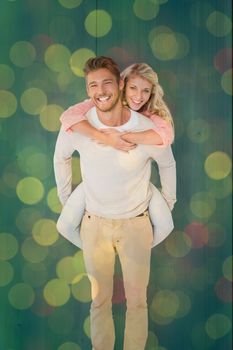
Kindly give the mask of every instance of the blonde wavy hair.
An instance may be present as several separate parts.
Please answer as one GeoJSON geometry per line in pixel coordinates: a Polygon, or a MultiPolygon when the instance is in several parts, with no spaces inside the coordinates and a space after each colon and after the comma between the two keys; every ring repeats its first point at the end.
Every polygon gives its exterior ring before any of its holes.
{"type": "Polygon", "coordinates": [[[124,82],[124,86],[122,97],[124,105],[127,105],[125,94],[125,88],[128,81],[131,77],[140,77],[149,81],[152,85],[152,89],[150,97],[147,103],[142,108],[141,112],[146,111],[152,114],[155,114],[168,121],[172,124],[174,130],[174,124],[172,116],[168,107],[163,99],[164,92],[161,86],[158,81],[158,77],[156,73],[150,66],[145,63],[136,63],[131,65],[122,71],[121,76],[124,82]]]}

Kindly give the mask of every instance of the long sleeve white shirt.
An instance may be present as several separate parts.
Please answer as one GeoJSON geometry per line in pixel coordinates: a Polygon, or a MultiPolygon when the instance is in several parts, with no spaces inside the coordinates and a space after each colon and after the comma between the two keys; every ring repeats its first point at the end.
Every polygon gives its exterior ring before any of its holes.
{"type": "MultiPolygon", "coordinates": [[[[171,209],[176,201],[176,166],[172,151],[170,146],[139,145],[134,149],[127,153],[120,151],[108,146],[103,146],[98,144],[89,138],[78,133],[68,133],[61,129],[57,140],[54,157],[54,163],[55,175],[58,191],[58,195],[62,204],[64,204],[71,193],[72,172],[71,163],[71,156],[76,149],[80,155],[80,163],[86,202],[86,210],[91,213],[100,216],[114,219],[134,217],[144,211],[147,207],[152,194],[149,185],[151,173],[151,163],[153,159],[157,162],[160,176],[160,180],[162,188],[162,193],[171,209]]],[[[154,128],[151,120],[131,110],[131,115],[128,122],[115,129],[122,131],[140,131],[154,128]]],[[[107,126],[101,123],[94,107],[86,115],[89,122],[96,128],[106,128],[107,126]]]]}

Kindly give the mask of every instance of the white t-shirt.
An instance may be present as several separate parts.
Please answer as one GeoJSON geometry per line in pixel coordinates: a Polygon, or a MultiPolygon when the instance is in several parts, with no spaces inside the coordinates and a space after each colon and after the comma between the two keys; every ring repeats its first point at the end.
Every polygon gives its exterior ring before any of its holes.
{"type": "MultiPolygon", "coordinates": [[[[159,169],[160,177],[162,188],[162,193],[171,207],[176,202],[176,176],[175,161],[170,146],[139,145],[128,153],[120,151],[108,146],[100,145],[84,135],[77,133],[71,134],[61,130],[59,134],[56,146],[54,158],[54,166],[59,198],[64,205],[71,192],[71,180],[72,176],[71,161],[71,156],[76,149],[80,155],[80,163],[86,201],[86,210],[91,213],[100,216],[113,219],[134,217],[144,211],[148,206],[151,195],[149,184],[151,173],[151,163],[153,159],[157,162],[159,169]]],[[[131,115],[128,122],[115,129],[122,131],[140,131],[154,128],[151,120],[131,110],[131,115]]],[[[99,119],[94,106],[86,115],[89,122],[97,128],[108,128],[99,119]]]]}

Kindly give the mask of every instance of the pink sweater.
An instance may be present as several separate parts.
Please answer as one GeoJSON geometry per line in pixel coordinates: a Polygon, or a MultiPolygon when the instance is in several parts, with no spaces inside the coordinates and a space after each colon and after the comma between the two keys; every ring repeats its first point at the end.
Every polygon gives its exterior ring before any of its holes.
{"type": "MultiPolygon", "coordinates": [[[[61,116],[60,120],[62,124],[62,128],[68,132],[72,132],[71,127],[75,124],[87,119],[85,115],[94,105],[91,100],[85,100],[85,101],[74,105],[68,108],[61,116]]],[[[147,113],[141,113],[146,117],[150,118],[154,125],[153,130],[158,133],[162,140],[164,145],[169,145],[173,142],[174,138],[174,132],[171,123],[154,114],[150,115],[147,113]]]]}

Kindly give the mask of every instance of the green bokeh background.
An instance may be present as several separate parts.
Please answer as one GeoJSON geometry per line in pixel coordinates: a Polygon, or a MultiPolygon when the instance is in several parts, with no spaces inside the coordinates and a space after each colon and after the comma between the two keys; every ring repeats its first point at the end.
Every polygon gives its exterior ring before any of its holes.
{"type": "MultiPolygon", "coordinates": [[[[156,70],[174,118],[176,134],[173,150],[177,162],[178,184],[177,202],[174,212],[175,230],[165,241],[153,250],[150,282],[148,290],[149,318],[149,334],[146,350],[228,350],[232,348],[231,339],[232,319],[231,315],[232,287],[231,213],[232,209],[231,152],[232,43],[231,1],[147,0],[108,1],[104,0],[0,0],[0,194],[1,200],[0,223],[0,350],[90,350],[89,324],[90,290],[82,260],[82,252],[58,235],[55,225],[60,209],[56,193],[52,162],[54,148],[59,127],[59,117],[63,110],[86,97],[82,68],[84,60],[91,54],[112,56],[119,64],[121,69],[134,62],[147,62],[156,70]]],[[[113,307],[117,338],[115,350],[122,350],[125,305],[119,264],[117,263],[113,307]]],[[[74,160],[74,186],[81,181],[77,154],[74,160]]],[[[154,183],[159,182],[155,166],[151,177],[154,183]]]]}

